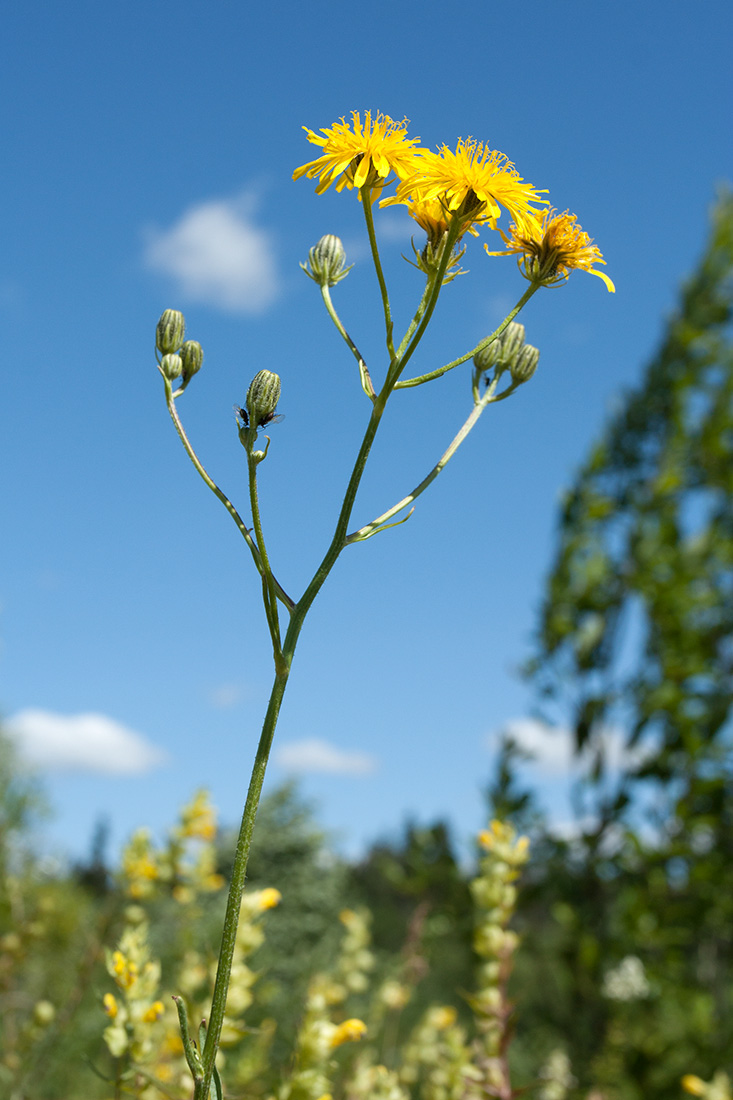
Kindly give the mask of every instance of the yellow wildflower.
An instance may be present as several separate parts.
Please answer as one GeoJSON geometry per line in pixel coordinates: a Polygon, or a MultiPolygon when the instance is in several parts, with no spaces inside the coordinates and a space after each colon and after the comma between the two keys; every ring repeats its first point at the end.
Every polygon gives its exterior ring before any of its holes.
{"type": "Polygon", "coordinates": [[[682,1088],[687,1092],[698,1097],[704,1095],[706,1088],[705,1082],[700,1078],[694,1075],[684,1075],[681,1080],[682,1088]]]}
{"type": "Polygon", "coordinates": [[[425,151],[415,158],[413,172],[398,186],[395,198],[385,202],[415,203],[438,202],[447,214],[458,216],[464,222],[463,233],[472,224],[487,223],[493,227],[504,206],[520,225],[534,212],[533,203],[546,202],[532,186],[526,183],[505,155],[470,138],[459,140],[454,153],[445,144],[438,153],[425,151]]]}
{"type": "Polygon", "coordinates": [[[113,1019],[118,1015],[118,1006],[117,1001],[114,995],[108,992],[104,994],[103,1001],[103,1007],[107,1016],[113,1019]]]}
{"type": "Polygon", "coordinates": [[[451,1006],[440,1006],[434,1008],[430,1017],[430,1021],[437,1030],[444,1030],[454,1025],[456,1021],[457,1015],[456,1009],[451,1006]]]}
{"type": "Polygon", "coordinates": [[[159,1000],[157,1000],[146,1010],[142,1016],[142,1020],[147,1023],[151,1023],[157,1021],[163,1015],[165,1010],[163,1003],[159,1000]]]}
{"type": "Polygon", "coordinates": [[[294,181],[305,175],[311,179],[320,177],[315,192],[320,195],[335,182],[337,192],[345,187],[360,189],[366,184],[374,188],[375,198],[393,171],[401,178],[415,171],[414,164],[419,138],[407,138],[407,119],[397,122],[377,111],[373,119],[370,111],[365,112],[363,125],[359,112],[352,111],[350,124],[343,118],[330,128],[322,128],[319,134],[304,126],[309,141],[324,148],[320,157],[297,168],[293,174],[294,181]]]}
{"type": "Polygon", "coordinates": [[[606,262],[588,234],[576,222],[576,216],[566,211],[558,216],[554,210],[535,211],[528,220],[511,225],[509,237],[502,233],[507,249],[500,252],[491,252],[485,247],[490,256],[519,254],[518,264],[525,277],[532,281],[539,281],[546,286],[558,285],[566,281],[571,270],[580,269],[595,275],[602,279],[610,292],[615,292],[615,286],[606,274],[593,268],[593,264],[606,262]]]}
{"type": "Polygon", "coordinates": [[[116,949],[112,956],[112,966],[113,972],[119,986],[128,989],[137,981],[138,975],[138,967],[136,963],[130,960],[120,951],[116,949]]]}
{"type": "MultiPolygon", "coordinates": [[[[417,200],[408,197],[405,201],[410,217],[427,233],[428,242],[435,248],[439,246],[449,227],[451,216],[439,199],[417,200]]],[[[466,224],[457,238],[457,243],[464,232],[469,232],[474,236],[478,236],[477,230],[470,224],[466,224]]],[[[384,200],[386,204],[393,200],[384,200]]]]}
{"type": "Polygon", "coordinates": [[[216,814],[214,808],[210,805],[208,792],[200,789],[189,804],[184,807],[181,813],[181,819],[180,836],[184,838],[211,840],[216,836],[216,814]]]}
{"type": "Polygon", "coordinates": [[[122,870],[126,885],[127,893],[132,897],[138,899],[149,895],[152,891],[152,883],[161,878],[161,869],[155,852],[152,846],[148,829],[138,829],[134,834],[123,852],[122,861],[122,870]]]}
{"type": "Polygon", "coordinates": [[[350,1018],[338,1025],[335,1030],[331,1038],[330,1043],[331,1048],[335,1048],[345,1042],[352,1041],[357,1041],[361,1039],[366,1035],[367,1029],[366,1024],[362,1021],[356,1018],[350,1018]]]}
{"type": "Polygon", "coordinates": [[[260,909],[264,911],[278,906],[282,898],[280,891],[273,887],[260,890],[258,901],[260,909]]]}

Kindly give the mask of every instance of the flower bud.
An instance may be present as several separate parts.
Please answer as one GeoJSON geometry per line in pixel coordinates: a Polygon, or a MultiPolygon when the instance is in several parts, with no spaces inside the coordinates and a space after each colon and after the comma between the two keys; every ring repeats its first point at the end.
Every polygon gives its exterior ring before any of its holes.
{"type": "Polygon", "coordinates": [[[345,256],[345,250],[339,237],[328,233],[320,239],[309,251],[308,263],[300,265],[307,275],[322,286],[333,286],[346,276],[351,269],[352,265],[344,270],[345,256]]]}
{"type": "Polygon", "coordinates": [[[496,1014],[503,1008],[503,1000],[501,992],[498,988],[490,986],[480,991],[477,997],[482,1011],[489,1014],[496,1014]]]}
{"type": "Polygon", "coordinates": [[[183,361],[180,355],[168,353],[164,355],[161,361],[161,369],[165,377],[172,382],[183,374],[183,361]]]}
{"type": "Polygon", "coordinates": [[[199,371],[202,365],[203,359],[203,349],[197,341],[187,340],[180,349],[180,356],[183,366],[182,373],[184,386],[188,383],[195,373],[199,371]]]}
{"type": "Polygon", "coordinates": [[[40,1000],[34,1005],[33,1014],[35,1022],[41,1026],[47,1026],[51,1024],[55,1017],[56,1011],[54,1006],[49,1000],[40,1000]]]}
{"type": "Polygon", "coordinates": [[[494,339],[489,343],[478,351],[473,357],[473,362],[478,371],[487,372],[493,367],[496,360],[499,349],[499,343],[498,339],[494,339]]]}
{"type": "Polygon", "coordinates": [[[250,427],[257,428],[264,426],[273,419],[276,407],[280,397],[281,387],[280,377],[275,373],[262,369],[253,379],[248,390],[245,404],[248,414],[250,427]]]}
{"type": "Polygon", "coordinates": [[[183,314],[176,310],[166,309],[161,316],[156,328],[156,346],[162,355],[177,352],[181,347],[185,334],[185,320],[183,314]]]}
{"type": "Polygon", "coordinates": [[[524,344],[525,336],[525,328],[521,323],[510,322],[499,338],[500,346],[497,357],[497,364],[504,369],[511,368],[513,363],[519,354],[524,344]]]}
{"type": "Polygon", "coordinates": [[[483,372],[488,372],[494,365],[498,374],[511,367],[523,347],[525,336],[525,328],[521,323],[510,322],[499,337],[493,340],[473,356],[473,362],[477,369],[483,372]]]}
{"type": "Polygon", "coordinates": [[[529,380],[536,371],[540,355],[539,349],[531,345],[525,344],[521,349],[515,361],[510,364],[510,371],[512,379],[516,384],[521,384],[529,380]]]}

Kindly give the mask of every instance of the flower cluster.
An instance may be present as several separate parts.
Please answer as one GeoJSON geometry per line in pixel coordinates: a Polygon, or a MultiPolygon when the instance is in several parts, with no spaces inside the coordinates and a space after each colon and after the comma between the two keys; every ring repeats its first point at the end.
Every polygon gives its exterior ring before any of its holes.
{"type": "MultiPolygon", "coordinates": [[[[609,278],[593,266],[606,261],[569,212],[559,215],[549,209],[544,193],[526,182],[506,155],[473,138],[459,139],[454,150],[444,143],[436,153],[419,145],[419,138],[408,138],[407,119],[397,123],[385,114],[365,112],[363,123],[360,113],[353,110],[350,123],[345,118],[318,133],[304,126],[309,141],[323,148],[320,156],[296,169],[292,178],[318,178],[316,190],[320,195],[334,183],[337,191],[354,188],[372,204],[393,181],[397,183],[395,194],[382,200],[381,205],[402,204],[428,238],[416,265],[429,272],[438,262],[441,243],[450,237],[452,248],[468,232],[475,234],[477,225],[495,229],[504,209],[514,219],[508,236],[501,231],[508,250],[487,253],[492,256],[518,253],[522,274],[539,285],[552,286],[565,281],[570,271],[577,268],[601,277],[610,291],[616,289],[609,278]]],[[[451,266],[460,258],[452,255],[451,266]]]]}
{"type": "Polygon", "coordinates": [[[413,1090],[419,1085],[419,1096],[425,1100],[477,1100],[481,1095],[479,1073],[472,1063],[471,1052],[464,1029],[456,1022],[457,1014],[453,1006],[434,1006],[429,1008],[411,1036],[405,1047],[400,1075],[401,1082],[413,1090]]]}
{"type": "MultiPolygon", "coordinates": [[[[351,1017],[337,1024],[332,1018],[333,1010],[343,1005],[350,993],[362,993],[368,986],[367,972],[375,965],[369,947],[370,940],[368,924],[364,914],[344,909],[339,917],[346,930],[334,975],[318,975],[311,981],[308,992],[305,1015],[298,1035],[295,1068],[292,1076],[281,1092],[278,1100],[325,1100],[330,1094],[333,1051],[346,1042],[359,1040],[365,1037],[367,1028],[361,1020],[351,1017]]],[[[389,1088],[394,1084],[390,1076],[389,1088]]]]}
{"type": "Polygon", "coordinates": [[[479,989],[470,1000],[481,1034],[477,1049],[476,1063],[481,1067],[485,1085],[499,1094],[508,1087],[508,1072],[505,1056],[506,1039],[512,1008],[507,997],[506,989],[519,941],[517,934],[508,927],[516,906],[517,889],[514,884],[529,856],[528,837],[518,837],[510,824],[493,820],[488,829],[478,834],[479,845],[486,853],[480,863],[480,872],[470,885],[477,917],[474,935],[474,950],[484,960],[479,969],[479,989]]]}
{"type": "Polygon", "coordinates": [[[225,885],[224,878],[216,872],[216,852],[214,844],[217,829],[215,812],[209,801],[208,793],[202,790],[182,809],[179,823],[171,830],[167,846],[159,850],[154,846],[148,829],[142,828],[135,832],[123,852],[122,861],[122,877],[125,890],[132,899],[140,900],[153,896],[161,886],[167,887],[175,900],[182,904],[192,902],[197,894],[216,892],[225,885]]]}
{"type": "Polygon", "coordinates": [[[539,1075],[543,1083],[538,1094],[538,1100],[566,1100],[569,1091],[577,1084],[577,1080],[572,1073],[570,1061],[565,1051],[557,1047],[549,1055],[539,1075]]]}
{"type": "Polygon", "coordinates": [[[703,1098],[703,1100],[733,1100],[733,1091],[729,1077],[723,1072],[717,1072],[709,1083],[694,1075],[685,1075],[681,1082],[683,1088],[688,1094],[703,1098]]]}
{"type": "Polygon", "coordinates": [[[137,1066],[143,1066],[151,1062],[158,1045],[159,1029],[155,1026],[165,1013],[165,1006],[158,996],[160,965],[158,961],[151,959],[148,943],[149,927],[139,907],[131,907],[129,914],[130,919],[123,932],[117,948],[106,952],[106,966],[117,987],[117,994],[106,992],[103,998],[103,1009],[111,1021],[104,1032],[104,1040],[112,1055],[119,1057],[127,1054],[137,1066]]]}
{"type": "Polygon", "coordinates": [[[345,1100],[409,1100],[409,1094],[400,1084],[396,1072],[381,1064],[374,1064],[367,1055],[357,1059],[346,1087],[345,1100]]]}
{"type": "MultiPolygon", "coordinates": [[[[102,1006],[110,1022],[104,1033],[106,1045],[115,1057],[127,1059],[126,1078],[135,1083],[140,1100],[157,1100],[160,1092],[146,1081],[160,1082],[167,1090],[187,1090],[188,1074],[177,1019],[169,999],[159,999],[160,963],[151,957],[148,942],[148,924],[141,906],[133,905],[126,910],[127,924],[116,950],[107,952],[107,969],[117,987],[117,993],[104,993],[102,1006]]],[[[246,893],[243,900],[228,994],[218,1064],[225,1064],[231,1048],[236,1048],[238,1078],[241,1083],[247,1076],[244,1060],[250,1058],[254,1072],[260,1069],[258,1059],[265,1054],[273,1033],[262,1027],[246,1051],[239,1049],[247,1031],[241,1018],[254,999],[252,990],[258,976],[248,965],[247,959],[264,941],[264,931],[261,925],[263,914],[280,904],[281,896],[277,889],[267,888],[246,893]]],[[[207,1012],[215,970],[213,961],[190,949],[184,956],[175,984],[185,996],[191,1018],[204,1019],[207,1012]]],[[[342,1042],[352,1036],[345,1033],[342,1042]]]]}
{"type": "Polygon", "coordinates": [[[650,987],[643,964],[637,956],[629,955],[622,960],[617,967],[609,970],[605,973],[602,989],[603,994],[607,999],[623,1002],[627,1002],[643,999],[650,995],[650,987]]]}

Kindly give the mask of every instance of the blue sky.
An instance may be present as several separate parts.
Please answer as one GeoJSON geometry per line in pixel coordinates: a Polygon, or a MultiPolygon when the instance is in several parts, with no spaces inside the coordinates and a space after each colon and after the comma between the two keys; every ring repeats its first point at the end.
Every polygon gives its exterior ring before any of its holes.
{"type": "MultiPolygon", "coordinates": [[[[109,818],[115,844],[142,822],[161,831],[199,784],[208,785],[225,821],[238,819],[272,674],[256,573],[230,518],[199,481],[168,421],[152,351],[154,325],[163,307],[181,308],[207,359],[178,408],[204,464],[239,506],[246,507],[246,469],[231,410],[262,366],[282,375],[282,413],[259,483],[270,552],[285,587],[299,593],[323,554],[368,410],[354,367],[298,264],[322,233],[338,233],[357,267],[333,293],[338,309],[378,378],[383,368],[380,307],[355,194],[316,196],[309,180],[291,181],[292,170],[316,154],[302,133],[368,107],[411,120],[410,132],[430,147],[471,135],[504,152],[559,210],[571,209],[601,248],[618,293],[578,272],[563,289],[538,293],[521,318],[543,357],[533,381],[488,414],[406,525],[345,552],[305,625],[278,732],[270,783],[295,775],[346,852],[404,821],[449,817],[461,839],[480,827],[498,731],[513,721],[542,748],[533,779],[559,818],[568,758],[562,734],[542,739],[526,720],[534,700],[516,672],[527,655],[552,551],[558,498],[623,391],[637,380],[684,277],[700,254],[715,188],[731,177],[730,9],[728,4],[484,2],[463,13],[432,2],[367,5],[125,2],[71,3],[12,8],[2,43],[4,192],[0,294],[4,352],[0,429],[5,474],[2,487],[0,705],[27,756],[39,762],[55,813],[44,839],[54,852],[84,852],[99,815],[109,818]]],[[[354,515],[363,524],[403,496],[431,467],[471,408],[468,374],[455,371],[438,383],[395,395],[354,515]]],[[[526,287],[511,259],[489,260],[476,241],[463,263],[471,272],[449,286],[414,367],[428,370],[468,350],[490,331],[526,287]]],[[[396,208],[377,217],[397,319],[405,323],[421,291],[419,276],[400,257],[409,250],[410,220],[396,208]]]]}

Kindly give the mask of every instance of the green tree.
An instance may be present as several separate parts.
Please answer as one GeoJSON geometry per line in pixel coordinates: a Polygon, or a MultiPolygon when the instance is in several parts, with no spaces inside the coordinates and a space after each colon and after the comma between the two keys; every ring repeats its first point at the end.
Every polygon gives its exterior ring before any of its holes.
{"type": "Polygon", "coordinates": [[[683,1072],[707,1074],[733,1060],[731,979],[733,912],[733,749],[731,734],[733,673],[733,197],[725,193],[713,209],[711,239],[639,387],[627,395],[566,496],[560,522],[559,550],[548,581],[532,675],[554,717],[571,726],[584,772],[575,792],[580,838],[569,844],[546,844],[527,899],[527,960],[543,972],[544,1002],[529,992],[528,1030],[542,1022],[569,1045],[582,1085],[600,1085],[604,1096],[629,1100],[674,1096],[683,1072]],[[632,972],[638,959],[645,977],[624,991],[622,977],[632,972]]]}
{"type": "Polygon", "coordinates": [[[473,912],[467,876],[458,862],[447,826],[442,821],[423,827],[408,822],[401,836],[394,842],[383,841],[375,843],[362,861],[351,869],[351,890],[356,903],[368,907],[373,917],[373,938],[380,965],[380,976],[399,976],[410,984],[417,984],[417,994],[405,1010],[400,1027],[405,1033],[424,1009],[426,1003],[453,1003],[460,1009],[465,1009],[463,994],[471,988],[474,962],[472,947],[473,912]]]}
{"type": "Polygon", "coordinates": [[[660,804],[666,817],[669,798],[676,799],[716,773],[723,782],[728,758],[733,675],[733,347],[730,334],[733,303],[733,196],[723,195],[713,211],[711,239],[697,271],[683,289],[682,300],[638,389],[630,394],[594,449],[565,500],[560,523],[560,545],[549,581],[533,672],[544,695],[560,703],[565,721],[569,716],[578,746],[593,758],[592,776],[599,780],[607,771],[608,728],[622,731],[627,757],[621,781],[603,807],[613,820],[628,802],[628,785],[646,777],[667,797],[660,804]]]}

